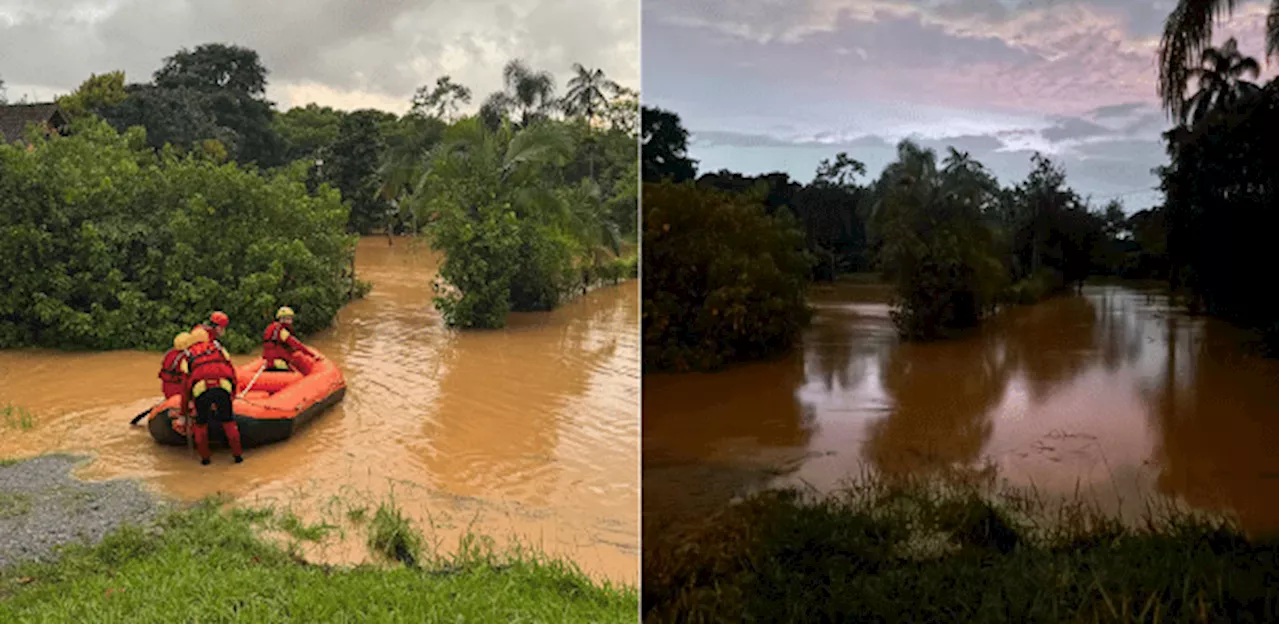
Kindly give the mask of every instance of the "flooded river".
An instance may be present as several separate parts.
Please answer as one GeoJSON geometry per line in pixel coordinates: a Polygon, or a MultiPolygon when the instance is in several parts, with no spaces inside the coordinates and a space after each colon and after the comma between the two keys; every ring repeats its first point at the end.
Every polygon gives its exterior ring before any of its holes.
{"type": "MultiPolygon", "coordinates": [[[[89,453],[95,457],[78,475],[84,478],[140,477],[164,494],[189,500],[222,491],[239,501],[292,507],[305,519],[332,522],[348,509],[393,498],[427,533],[449,547],[465,529],[503,539],[513,536],[575,561],[591,575],[635,584],[638,565],[638,421],[639,370],[638,281],[598,289],[550,313],[512,314],[507,330],[463,333],[446,329],[430,301],[438,257],[411,241],[368,237],[360,242],[356,260],[358,275],[375,286],[367,298],[345,306],[331,328],[306,340],[342,367],[348,387],[345,399],[285,442],[246,451],[244,464],[233,465],[226,451],[215,452],[214,465],[202,468],[186,449],[157,446],[143,427],[128,427],[129,419],[159,399],[158,353],[118,352],[76,354],[37,350],[0,351],[0,405],[22,406],[37,416],[36,425],[28,430],[10,426],[0,441],[0,457],[18,457],[53,451],[89,453]]],[[[355,527],[342,527],[347,537],[308,555],[331,562],[355,562],[365,558],[364,537],[355,527]]],[[[232,358],[240,365],[255,356],[250,354],[232,358]]]]}
{"type": "Polygon", "coordinates": [[[816,288],[811,298],[818,313],[800,348],[779,360],[742,366],[719,374],[645,375],[643,387],[644,515],[646,530],[722,506],[735,496],[760,487],[807,484],[828,492],[845,478],[868,469],[896,474],[959,467],[994,473],[1016,487],[1033,485],[1043,492],[1094,497],[1106,508],[1132,514],[1142,508],[1144,496],[1168,495],[1200,508],[1235,513],[1249,530],[1277,530],[1277,361],[1247,355],[1237,331],[1219,321],[1188,317],[1157,292],[1112,285],[1086,287],[1082,296],[1064,297],[1008,311],[971,337],[927,344],[900,344],[889,321],[886,286],[843,284],[816,288]]]}

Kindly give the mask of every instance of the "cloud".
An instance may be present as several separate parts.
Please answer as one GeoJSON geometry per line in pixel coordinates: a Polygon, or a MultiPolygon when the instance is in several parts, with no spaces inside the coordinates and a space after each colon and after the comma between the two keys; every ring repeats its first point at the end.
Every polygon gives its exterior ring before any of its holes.
{"type": "Polygon", "coordinates": [[[1066,117],[1056,119],[1053,126],[1041,131],[1043,137],[1054,142],[1060,142],[1066,140],[1090,138],[1109,134],[1111,131],[1107,128],[1082,118],[1066,117]]]}
{"type": "Polygon", "coordinates": [[[176,50],[209,42],[233,43],[256,49],[270,73],[268,95],[286,106],[306,103],[297,97],[325,97],[324,103],[350,108],[372,103],[405,108],[414,90],[446,73],[473,90],[475,107],[488,93],[501,88],[502,65],[518,57],[535,67],[551,71],[563,86],[574,62],[603,69],[611,78],[634,87],[639,83],[639,26],[635,0],[527,0],[507,2],[448,0],[303,0],[192,2],[161,0],[94,0],[68,1],[0,0],[0,59],[19,59],[0,65],[0,75],[10,86],[39,91],[69,92],[90,74],[124,69],[130,81],[144,81],[176,50]]]}
{"type": "MultiPolygon", "coordinates": [[[[1155,58],[1159,29],[1169,7],[1154,8],[1143,3],[1109,3],[1060,0],[1023,4],[1014,9],[1001,3],[972,0],[802,0],[782,6],[769,0],[711,0],[695,3],[666,0],[645,0],[645,30],[659,32],[668,46],[678,37],[711,41],[726,55],[774,57],[774,73],[793,83],[819,80],[871,87],[878,97],[920,100],[941,95],[955,105],[997,107],[1009,110],[1039,110],[1051,114],[1081,116],[1084,112],[1124,101],[1156,101],[1155,58]],[[875,52],[876,64],[830,63],[832,49],[852,50],[856,46],[875,52]]],[[[1219,41],[1232,34],[1240,38],[1243,49],[1262,54],[1266,4],[1256,0],[1238,5],[1233,21],[1218,27],[1219,41]]]]}
{"type": "Polygon", "coordinates": [[[1086,116],[1098,120],[1116,118],[1125,118],[1130,117],[1148,107],[1148,104],[1144,102],[1126,102],[1128,103],[1102,106],[1086,113],[1086,116]]]}

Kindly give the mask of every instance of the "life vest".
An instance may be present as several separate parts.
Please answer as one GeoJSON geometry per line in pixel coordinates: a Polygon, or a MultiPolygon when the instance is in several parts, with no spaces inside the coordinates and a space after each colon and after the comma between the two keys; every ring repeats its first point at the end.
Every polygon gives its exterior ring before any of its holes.
{"type": "Polygon", "coordinates": [[[282,332],[289,328],[283,323],[276,321],[266,327],[263,338],[264,343],[273,343],[287,347],[286,339],[282,336],[282,332]]]}
{"type": "Polygon", "coordinates": [[[186,351],[187,364],[190,379],[198,381],[229,379],[235,379],[235,371],[221,344],[216,339],[190,346],[186,351]]]}
{"type": "Polygon", "coordinates": [[[182,357],[185,355],[185,351],[178,349],[172,349],[164,357],[158,376],[165,384],[182,384],[185,377],[180,367],[182,357]]]}
{"type": "Polygon", "coordinates": [[[290,332],[286,334],[290,328],[278,321],[270,324],[263,333],[263,358],[275,369],[288,369],[287,361],[293,353],[293,349],[289,344],[288,338],[292,336],[290,332]]]}

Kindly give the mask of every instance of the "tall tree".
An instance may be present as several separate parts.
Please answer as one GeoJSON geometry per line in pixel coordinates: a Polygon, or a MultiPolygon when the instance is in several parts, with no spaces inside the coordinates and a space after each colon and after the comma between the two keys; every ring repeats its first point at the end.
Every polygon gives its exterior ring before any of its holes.
{"type": "Polygon", "coordinates": [[[537,119],[546,118],[558,102],[555,97],[555,80],[549,72],[532,70],[520,58],[509,62],[503,69],[504,91],[492,93],[481,106],[480,117],[491,129],[501,123],[501,118],[514,111],[519,113],[519,125],[524,128],[537,119]]]}
{"type": "Polygon", "coordinates": [[[418,89],[413,98],[411,112],[418,115],[431,116],[444,120],[450,120],[455,116],[462,106],[471,102],[472,94],[468,87],[453,82],[450,76],[446,75],[438,78],[434,86],[423,86],[418,89]]]}
{"type": "Polygon", "coordinates": [[[1197,81],[1199,89],[1187,103],[1187,122],[1193,125],[1199,122],[1213,109],[1232,107],[1248,95],[1255,93],[1259,90],[1258,86],[1241,78],[1246,75],[1256,78],[1261,70],[1256,59],[1244,56],[1238,51],[1236,39],[1230,38],[1219,48],[1208,47],[1202,53],[1199,67],[1194,68],[1188,73],[1191,79],[1197,81]]]}
{"type": "Polygon", "coordinates": [[[643,107],[641,117],[642,175],[645,182],[656,182],[669,179],[675,182],[681,182],[693,179],[696,174],[696,161],[687,158],[688,131],[681,125],[678,115],[665,110],[649,107],[643,107]]]}
{"type": "Polygon", "coordinates": [[[851,187],[855,185],[855,176],[867,174],[865,164],[849,157],[847,153],[841,152],[837,154],[834,163],[826,158],[821,161],[816,172],[814,182],[816,184],[843,187],[851,187]]]}
{"type": "Polygon", "coordinates": [[[574,63],[572,69],[576,75],[567,83],[568,91],[562,101],[562,107],[565,113],[572,116],[582,116],[591,124],[608,105],[609,99],[605,94],[606,90],[617,94],[621,88],[617,83],[607,78],[601,69],[588,69],[578,63],[574,63]]]}
{"type": "Polygon", "coordinates": [[[125,87],[127,97],[115,105],[102,107],[95,111],[112,126],[122,132],[131,127],[140,126],[146,128],[146,141],[153,148],[158,149],[167,144],[194,150],[204,139],[217,139],[233,154],[237,152],[240,138],[237,133],[219,124],[216,116],[212,113],[205,93],[188,88],[164,89],[151,84],[132,84],[125,87]]]}
{"type": "Polygon", "coordinates": [[[182,89],[201,94],[203,98],[202,108],[214,116],[218,125],[235,133],[233,153],[237,161],[268,167],[281,163],[283,152],[281,140],[272,127],[273,114],[272,103],[265,99],[266,71],[255,51],[239,46],[215,43],[201,45],[192,50],[182,49],[165,60],[163,65],[153,76],[155,86],[161,89],[182,89]]]}
{"type": "Polygon", "coordinates": [[[340,128],[346,113],[330,107],[310,103],[303,107],[296,107],[274,117],[273,128],[280,136],[283,144],[284,160],[290,162],[302,159],[313,160],[319,156],[322,149],[331,144],[338,138],[340,128]]]}
{"type": "Polygon", "coordinates": [[[118,70],[101,75],[93,74],[79,85],[75,91],[57,99],[57,103],[64,113],[73,118],[82,117],[100,109],[116,105],[123,101],[128,95],[125,89],[125,73],[118,70]]]}
{"type": "Polygon", "coordinates": [[[439,276],[449,285],[434,301],[449,324],[464,327],[502,327],[509,309],[540,309],[554,303],[572,259],[563,239],[538,235],[556,220],[570,218],[563,196],[544,186],[546,168],[563,163],[572,152],[571,142],[561,128],[550,124],[533,124],[517,130],[508,126],[490,132],[476,119],[466,119],[448,128],[443,139],[421,162],[421,177],[408,201],[429,225],[433,247],[447,251],[439,276]]]}
{"type": "Polygon", "coordinates": [[[240,46],[213,43],[198,46],[193,50],[182,49],[164,60],[164,64],[153,76],[155,85],[164,88],[179,88],[184,87],[202,90],[224,90],[241,97],[254,98],[262,97],[265,92],[267,71],[261,63],[257,52],[240,46]]]}
{"type": "Polygon", "coordinates": [[[875,224],[882,242],[879,251],[881,265],[896,281],[896,297],[892,319],[903,337],[927,339],[936,337],[948,329],[976,325],[993,304],[1003,279],[1002,268],[994,257],[990,231],[982,224],[979,203],[970,196],[974,188],[958,178],[968,170],[949,158],[950,167],[939,170],[935,152],[904,140],[898,147],[898,160],[886,167],[876,185],[875,224]]]}
{"type": "Polygon", "coordinates": [[[335,141],[322,152],[321,178],[337,187],[350,206],[348,229],[366,235],[375,227],[385,222],[390,205],[377,194],[381,184],[378,174],[379,159],[384,149],[384,142],[380,130],[380,123],[389,113],[372,110],[363,110],[350,113],[343,118],[335,141]]]}
{"type": "Polygon", "coordinates": [[[639,126],[640,116],[639,93],[629,88],[620,86],[609,101],[604,114],[606,120],[611,128],[634,138],[639,126]]]}
{"type": "MultiPolygon", "coordinates": [[[[1158,51],[1158,64],[1159,68],[1158,91],[1167,112],[1173,119],[1180,120],[1185,118],[1187,105],[1186,94],[1189,73],[1204,50],[1212,44],[1215,19],[1231,15],[1238,0],[1180,0],[1166,20],[1158,51]]],[[[1277,31],[1276,26],[1277,0],[1272,0],[1267,21],[1266,40],[1268,58],[1274,58],[1277,50],[1277,31]]]]}

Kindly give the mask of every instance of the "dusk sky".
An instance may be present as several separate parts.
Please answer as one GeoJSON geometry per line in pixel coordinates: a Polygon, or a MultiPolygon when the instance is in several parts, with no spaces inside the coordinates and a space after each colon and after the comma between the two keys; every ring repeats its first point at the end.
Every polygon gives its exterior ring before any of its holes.
{"type": "Polygon", "coordinates": [[[501,88],[503,66],[512,58],[522,58],[533,68],[552,72],[562,93],[574,62],[603,70],[611,78],[633,88],[639,88],[639,0],[216,0],[0,0],[0,78],[6,83],[8,100],[45,101],[75,89],[89,74],[124,70],[128,82],[145,82],[177,49],[212,42],[233,43],[255,49],[269,71],[267,96],[282,109],[315,101],[347,110],[368,107],[404,113],[416,88],[446,74],[473,91],[472,109],[477,108],[488,94],[501,88]]]}
{"type": "MultiPolygon", "coordinates": [[[[782,171],[803,182],[811,181],[818,161],[844,151],[866,164],[872,177],[893,160],[897,141],[914,136],[941,154],[951,144],[987,165],[1005,185],[1025,178],[1033,151],[1041,151],[1066,167],[1069,185],[1098,204],[1117,197],[1131,213],[1161,201],[1151,169],[1167,162],[1159,134],[1171,126],[1157,105],[1155,57],[1159,36],[1173,1],[983,0],[644,0],[642,9],[643,103],[676,112],[692,134],[690,156],[698,161],[699,174],[726,168],[748,174],[782,171]]],[[[1232,23],[1215,28],[1215,41],[1235,35],[1244,54],[1258,58],[1268,78],[1277,70],[1264,59],[1265,1],[1239,4],[1232,23]]]]}

